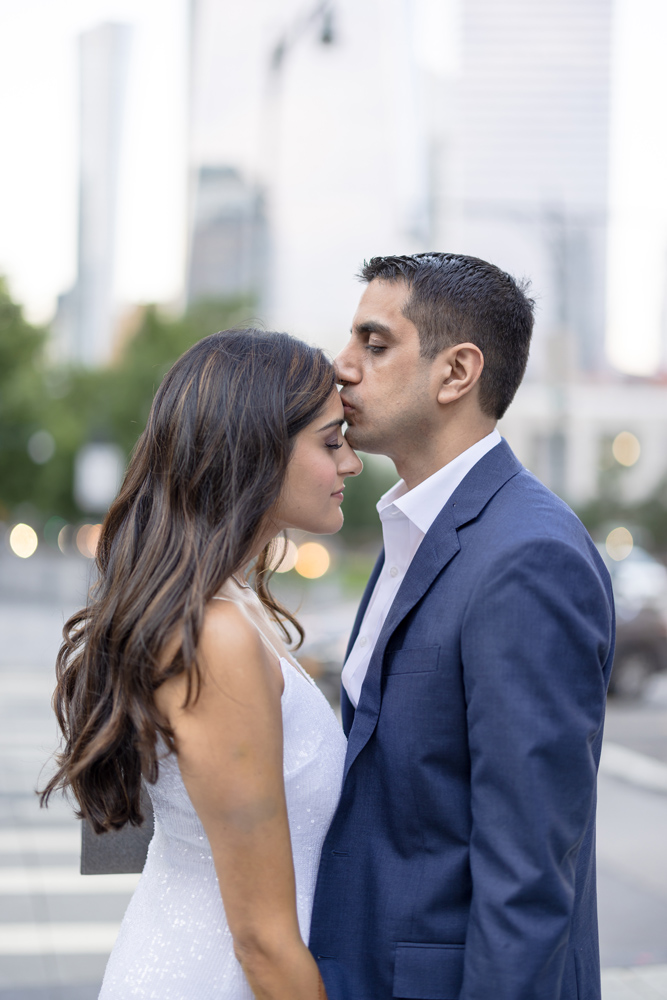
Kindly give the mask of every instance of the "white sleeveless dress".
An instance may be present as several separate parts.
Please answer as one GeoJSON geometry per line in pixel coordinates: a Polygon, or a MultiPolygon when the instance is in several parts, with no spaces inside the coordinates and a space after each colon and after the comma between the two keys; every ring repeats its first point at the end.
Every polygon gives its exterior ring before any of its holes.
{"type": "MultiPolygon", "coordinates": [[[[253,1000],[253,995],[235,955],[207,838],[182,781],[176,756],[172,753],[161,760],[156,785],[147,785],[155,815],[155,829],[144,870],[124,918],[105,973],[99,1000],[128,1000],[132,998],[154,998],[158,1000],[253,1000]]],[[[273,650],[280,661],[284,682],[282,705],[285,791],[295,873],[298,917],[302,937],[307,944],[312,906],[321,848],[340,795],[346,746],[345,736],[330,706],[311,678],[300,668],[273,650]]],[[[263,630],[259,632],[273,649],[263,630]]]]}

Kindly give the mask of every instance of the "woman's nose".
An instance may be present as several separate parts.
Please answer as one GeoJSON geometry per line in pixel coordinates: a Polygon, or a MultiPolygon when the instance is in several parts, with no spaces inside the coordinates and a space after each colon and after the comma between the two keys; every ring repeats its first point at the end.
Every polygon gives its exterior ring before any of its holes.
{"type": "Polygon", "coordinates": [[[357,476],[363,469],[363,463],[356,453],[345,440],[341,452],[342,461],[339,470],[340,474],[346,476],[357,476]]]}

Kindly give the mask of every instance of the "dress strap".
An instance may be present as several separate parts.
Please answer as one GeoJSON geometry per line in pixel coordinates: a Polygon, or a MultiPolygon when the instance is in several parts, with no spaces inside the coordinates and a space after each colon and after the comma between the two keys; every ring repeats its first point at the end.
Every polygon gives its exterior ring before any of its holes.
{"type": "MultiPolygon", "coordinates": [[[[270,641],[259,626],[252,619],[243,608],[243,612],[247,618],[254,627],[266,645],[273,653],[279,661],[283,658],[270,641]]],[[[213,599],[227,601],[234,604],[238,607],[242,607],[242,605],[230,598],[214,594],[213,599]]]]}

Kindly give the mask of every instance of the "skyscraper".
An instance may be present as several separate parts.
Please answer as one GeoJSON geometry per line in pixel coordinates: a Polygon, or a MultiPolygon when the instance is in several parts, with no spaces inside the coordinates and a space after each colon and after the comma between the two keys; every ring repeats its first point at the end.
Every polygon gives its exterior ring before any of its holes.
{"type": "MultiPolygon", "coordinates": [[[[411,0],[307,0],[283,0],[248,0],[243,5],[223,4],[215,0],[192,0],[190,151],[192,168],[191,281],[197,251],[197,193],[203,191],[200,167],[215,164],[232,165],[245,182],[265,195],[268,270],[260,317],[269,327],[282,328],[336,350],[343,340],[360,293],[355,274],[364,258],[377,253],[427,249],[427,168],[422,104],[412,55],[413,7],[411,0]]],[[[200,240],[201,259],[206,244],[200,240]]]]}
{"type": "Polygon", "coordinates": [[[119,24],[103,24],[82,34],[79,41],[79,111],[80,133],[78,247],[77,279],[74,289],[61,298],[55,326],[60,343],[59,353],[87,365],[99,364],[107,360],[111,354],[114,319],[114,299],[113,295],[116,241],[116,221],[120,155],[131,27],[119,24]]]}
{"type": "Polygon", "coordinates": [[[605,368],[605,281],[609,156],[611,0],[462,0],[462,65],[458,88],[458,112],[451,138],[450,188],[446,193],[444,244],[453,249],[486,258],[517,275],[530,275],[539,297],[533,362],[535,373],[548,376],[554,363],[590,374],[605,368]]]}
{"type": "Polygon", "coordinates": [[[189,302],[239,295],[261,297],[264,285],[266,246],[266,224],[261,193],[256,187],[244,181],[237,170],[231,167],[210,165],[199,167],[194,198],[187,295],[189,302]]]}

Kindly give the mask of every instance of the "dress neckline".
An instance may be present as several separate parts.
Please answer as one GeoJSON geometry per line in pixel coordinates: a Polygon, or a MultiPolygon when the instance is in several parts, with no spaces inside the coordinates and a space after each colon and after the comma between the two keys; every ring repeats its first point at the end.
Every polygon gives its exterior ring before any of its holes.
{"type": "MultiPolygon", "coordinates": [[[[260,625],[247,610],[245,602],[239,594],[239,599],[219,593],[212,596],[215,600],[225,600],[235,604],[241,608],[264,642],[276,657],[282,670],[283,661],[288,664],[292,671],[299,673],[311,685],[317,688],[316,682],[296,658],[283,655],[273,644],[260,625]]],[[[239,589],[250,592],[252,602],[255,606],[259,605],[266,626],[273,630],[274,626],[266,612],[265,608],[253,588],[248,585],[242,585],[232,574],[230,578],[239,589]]]]}

